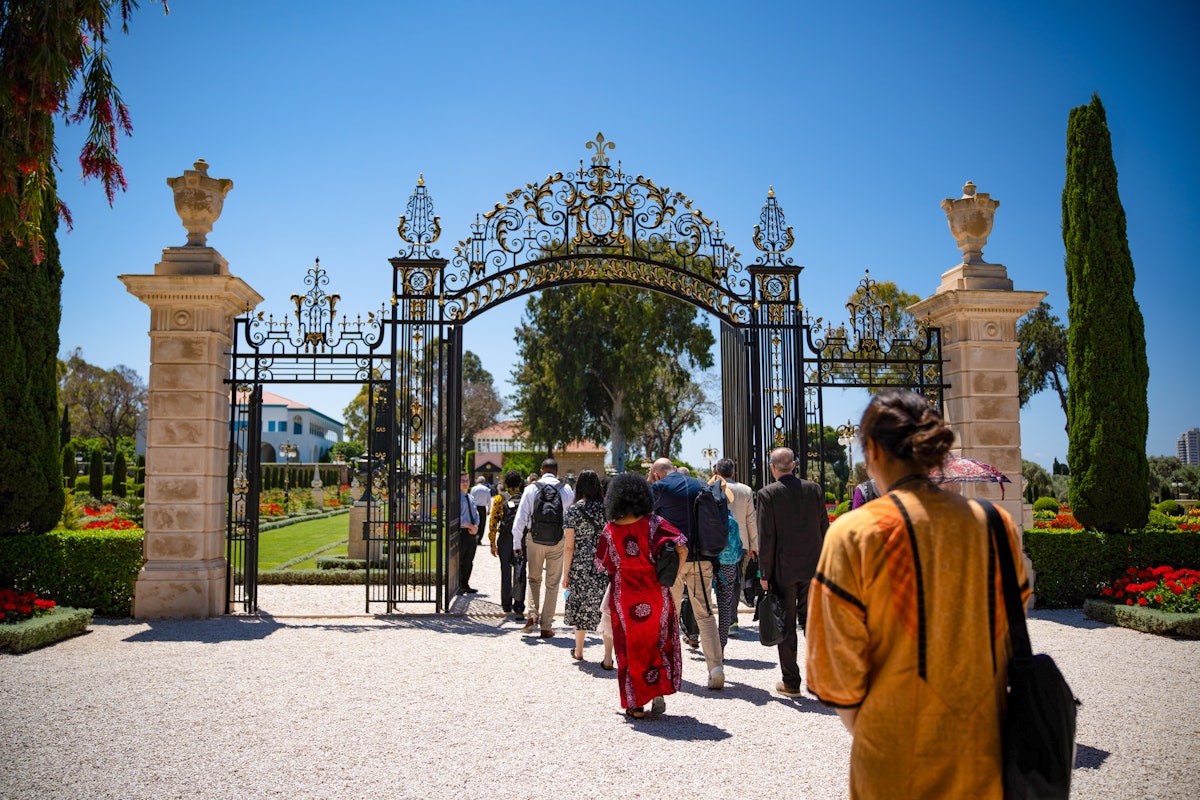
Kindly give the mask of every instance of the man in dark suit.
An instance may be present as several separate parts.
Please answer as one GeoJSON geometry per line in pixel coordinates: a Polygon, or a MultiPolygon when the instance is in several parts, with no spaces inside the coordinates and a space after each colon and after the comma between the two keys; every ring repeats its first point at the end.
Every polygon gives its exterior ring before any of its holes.
{"type": "Polygon", "coordinates": [[[788,448],[777,448],[770,453],[770,467],[775,481],[760,489],[757,494],[758,505],[759,563],[763,589],[773,589],[783,604],[785,639],[777,646],[783,680],[776,684],[776,690],[787,697],[799,696],[802,690],[797,656],[798,648],[797,624],[804,627],[807,611],[809,586],[816,570],[824,536],[829,524],[822,489],[818,484],[796,477],[793,473],[796,463],[793,451],[788,448]]]}

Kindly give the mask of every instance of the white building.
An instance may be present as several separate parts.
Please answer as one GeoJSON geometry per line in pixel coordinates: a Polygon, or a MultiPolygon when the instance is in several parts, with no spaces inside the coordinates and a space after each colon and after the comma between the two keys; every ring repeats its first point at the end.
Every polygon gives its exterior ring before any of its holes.
{"type": "Polygon", "coordinates": [[[1200,466],[1200,429],[1193,428],[1181,434],[1177,441],[1177,457],[1185,464],[1200,466]]]}
{"type": "Polygon", "coordinates": [[[285,460],[279,447],[285,444],[296,447],[296,454],[291,457],[291,463],[316,463],[332,445],[344,439],[344,424],[310,407],[271,392],[263,391],[262,413],[261,462],[266,463],[281,462],[285,460]]]}

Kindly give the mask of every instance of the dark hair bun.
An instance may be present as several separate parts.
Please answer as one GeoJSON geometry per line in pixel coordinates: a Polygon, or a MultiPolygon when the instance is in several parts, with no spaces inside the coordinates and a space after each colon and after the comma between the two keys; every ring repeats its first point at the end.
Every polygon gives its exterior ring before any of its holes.
{"type": "Polygon", "coordinates": [[[921,394],[899,390],[888,390],[877,395],[871,400],[860,424],[860,437],[874,441],[894,458],[911,463],[925,473],[941,464],[954,443],[954,433],[945,423],[940,413],[921,394]]]}

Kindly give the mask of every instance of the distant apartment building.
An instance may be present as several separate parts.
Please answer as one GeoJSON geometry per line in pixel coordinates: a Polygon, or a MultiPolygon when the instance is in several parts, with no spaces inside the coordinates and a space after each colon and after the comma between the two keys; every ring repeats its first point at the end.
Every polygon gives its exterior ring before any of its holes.
{"type": "Polygon", "coordinates": [[[1177,441],[1177,457],[1185,464],[1200,466],[1200,429],[1193,428],[1181,434],[1177,441]]]}

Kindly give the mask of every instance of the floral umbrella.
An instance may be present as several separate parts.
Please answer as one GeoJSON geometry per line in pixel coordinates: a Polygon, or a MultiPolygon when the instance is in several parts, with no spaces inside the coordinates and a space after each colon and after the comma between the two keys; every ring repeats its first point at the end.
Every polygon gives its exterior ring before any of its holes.
{"type": "Polygon", "coordinates": [[[1002,500],[1004,496],[1004,484],[1012,482],[1007,476],[992,466],[978,460],[954,455],[948,455],[940,468],[935,468],[929,472],[929,477],[936,483],[975,482],[994,482],[1000,484],[1002,500]]]}

